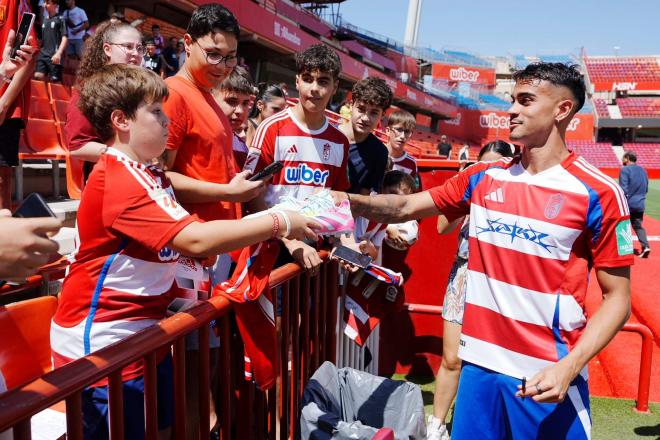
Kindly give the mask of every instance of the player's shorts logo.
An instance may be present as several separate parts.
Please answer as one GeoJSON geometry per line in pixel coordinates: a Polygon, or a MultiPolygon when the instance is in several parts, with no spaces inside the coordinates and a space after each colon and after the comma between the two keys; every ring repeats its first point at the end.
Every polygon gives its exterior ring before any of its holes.
{"type": "Polygon", "coordinates": [[[557,194],[552,195],[549,199],[544,211],[544,214],[547,219],[555,219],[559,214],[563,206],[565,198],[561,194],[557,193],[557,194]]]}

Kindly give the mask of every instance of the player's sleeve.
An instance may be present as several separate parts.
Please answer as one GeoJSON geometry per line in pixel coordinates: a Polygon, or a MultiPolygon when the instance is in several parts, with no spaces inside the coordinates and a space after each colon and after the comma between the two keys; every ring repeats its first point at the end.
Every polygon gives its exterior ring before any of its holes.
{"type": "Polygon", "coordinates": [[[344,140],[343,145],[344,152],[342,162],[331,187],[332,190],[342,191],[346,191],[350,188],[350,184],[348,176],[348,171],[349,145],[348,140],[344,140]]]}
{"type": "Polygon", "coordinates": [[[146,173],[141,174],[140,169],[133,172],[141,175],[131,180],[132,176],[122,175],[108,180],[115,181],[115,185],[107,185],[110,190],[106,191],[104,206],[115,206],[114,213],[111,220],[110,229],[121,235],[125,236],[151,250],[157,252],[173,239],[184,227],[197,220],[196,216],[192,216],[174,200],[170,194],[159,186],[150,186],[155,182],[146,178],[146,173]],[[117,181],[120,177],[124,180],[123,184],[117,181]],[[145,179],[141,184],[137,179],[145,179]]]}
{"type": "Polygon", "coordinates": [[[442,185],[434,187],[428,190],[436,206],[449,221],[453,221],[457,218],[468,214],[469,212],[472,194],[475,188],[484,177],[487,166],[484,164],[476,164],[460,172],[446,181],[442,185]]]}
{"type": "Polygon", "coordinates": [[[243,169],[256,173],[262,170],[268,165],[274,162],[277,133],[278,128],[277,123],[263,123],[259,125],[256,131],[251,145],[249,146],[248,153],[243,169]]]}
{"type": "Polygon", "coordinates": [[[163,104],[163,110],[169,119],[168,132],[168,136],[166,148],[170,150],[177,150],[182,143],[189,130],[189,117],[187,104],[179,92],[169,86],[169,95],[163,104]]]}
{"type": "Polygon", "coordinates": [[[609,187],[590,196],[587,220],[590,236],[589,244],[595,269],[601,268],[630,266],[634,263],[633,250],[633,239],[629,211],[623,192],[617,184],[612,182],[613,187],[609,187]]]}

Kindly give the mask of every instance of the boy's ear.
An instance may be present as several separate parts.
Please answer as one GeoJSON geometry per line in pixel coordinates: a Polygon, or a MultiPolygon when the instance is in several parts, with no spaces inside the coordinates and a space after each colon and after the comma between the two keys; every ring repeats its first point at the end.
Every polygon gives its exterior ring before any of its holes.
{"type": "Polygon", "coordinates": [[[575,108],[575,103],[570,99],[565,99],[560,101],[557,106],[555,119],[559,124],[563,121],[572,119],[572,114],[574,106],[575,108]]]}
{"type": "Polygon", "coordinates": [[[126,116],[124,112],[118,109],[114,109],[110,116],[110,119],[114,129],[119,132],[129,132],[129,126],[128,122],[129,120],[126,116]]]}
{"type": "Polygon", "coordinates": [[[186,52],[186,56],[189,57],[190,55],[191,49],[192,51],[191,47],[194,41],[191,35],[187,33],[185,33],[183,37],[184,49],[186,52]]]}

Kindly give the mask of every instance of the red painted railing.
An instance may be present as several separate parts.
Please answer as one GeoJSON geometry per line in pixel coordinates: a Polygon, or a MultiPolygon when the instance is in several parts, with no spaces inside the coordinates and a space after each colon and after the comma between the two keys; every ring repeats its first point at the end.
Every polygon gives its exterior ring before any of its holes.
{"type": "MultiPolygon", "coordinates": [[[[639,412],[649,413],[649,404],[650,384],[652,364],[653,344],[653,334],[649,328],[639,323],[626,323],[620,331],[625,332],[638,333],[642,339],[642,344],[640,358],[640,369],[635,410],[639,412]]],[[[423,304],[414,304],[410,303],[405,305],[406,310],[410,312],[437,315],[442,316],[442,306],[438,306],[423,304]]]]}
{"type": "MultiPolygon", "coordinates": [[[[321,252],[326,261],[317,275],[312,276],[293,264],[283,266],[272,273],[269,286],[273,291],[274,310],[278,309],[276,289],[281,289],[282,315],[279,320],[277,336],[279,375],[276,387],[265,393],[243,380],[243,360],[240,337],[232,330],[232,305],[224,298],[213,298],[112,345],[50,372],[31,382],[0,395],[0,432],[13,427],[15,439],[30,439],[30,417],[62,401],[66,401],[67,439],[82,439],[81,390],[105,378],[109,380],[110,434],[112,439],[124,439],[121,368],[139,359],[145,360],[145,389],[146,439],[157,439],[156,378],[157,350],[167,346],[172,347],[174,366],[174,388],[175,416],[173,430],[174,439],[186,439],[186,418],[185,361],[186,356],[185,337],[195,330],[199,330],[199,390],[209,389],[209,323],[213,320],[220,320],[221,338],[219,410],[221,438],[296,438],[303,388],[311,375],[324,360],[333,361],[335,355],[338,283],[336,262],[327,262],[327,252],[321,252]]],[[[207,393],[199,392],[199,433],[209,433],[209,401],[207,393]]]]}

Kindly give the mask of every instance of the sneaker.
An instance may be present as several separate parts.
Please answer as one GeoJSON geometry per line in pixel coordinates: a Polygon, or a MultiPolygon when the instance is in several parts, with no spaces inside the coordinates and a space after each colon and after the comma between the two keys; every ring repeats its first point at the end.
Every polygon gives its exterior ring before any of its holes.
{"type": "Polygon", "coordinates": [[[651,251],[652,250],[648,247],[644,247],[646,248],[643,248],[640,254],[640,257],[643,258],[648,258],[649,255],[651,251]]]}
{"type": "Polygon", "coordinates": [[[315,232],[320,235],[331,236],[338,236],[344,234],[349,234],[353,232],[355,226],[353,217],[350,208],[350,203],[348,200],[344,200],[339,206],[332,205],[332,207],[309,217],[314,219],[318,223],[323,227],[315,232]]]}
{"type": "Polygon", "coordinates": [[[428,418],[427,425],[427,429],[426,440],[451,440],[445,424],[431,414],[428,418]]]}

